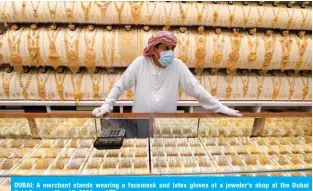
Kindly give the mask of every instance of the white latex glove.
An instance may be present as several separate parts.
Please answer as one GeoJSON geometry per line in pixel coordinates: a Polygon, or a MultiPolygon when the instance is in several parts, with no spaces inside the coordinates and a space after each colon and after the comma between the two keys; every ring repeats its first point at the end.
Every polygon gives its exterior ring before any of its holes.
{"type": "Polygon", "coordinates": [[[222,113],[230,116],[234,116],[239,117],[243,115],[241,114],[240,114],[238,110],[235,110],[227,107],[227,106],[223,106],[219,108],[216,112],[217,113],[222,113]]]}
{"type": "Polygon", "coordinates": [[[102,117],[103,115],[108,113],[111,112],[111,111],[108,104],[103,104],[101,107],[95,108],[92,112],[93,115],[97,117],[102,117]]]}

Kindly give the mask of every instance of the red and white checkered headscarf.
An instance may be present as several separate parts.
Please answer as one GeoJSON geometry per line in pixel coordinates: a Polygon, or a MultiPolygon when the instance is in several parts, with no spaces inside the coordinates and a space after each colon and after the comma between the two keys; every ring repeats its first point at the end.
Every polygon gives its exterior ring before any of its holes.
{"type": "Polygon", "coordinates": [[[146,56],[153,56],[153,49],[156,45],[161,43],[162,44],[173,46],[176,46],[177,42],[177,38],[176,37],[172,32],[166,31],[160,31],[153,36],[149,38],[148,43],[148,44],[145,48],[143,52],[143,55],[146,56]]]}

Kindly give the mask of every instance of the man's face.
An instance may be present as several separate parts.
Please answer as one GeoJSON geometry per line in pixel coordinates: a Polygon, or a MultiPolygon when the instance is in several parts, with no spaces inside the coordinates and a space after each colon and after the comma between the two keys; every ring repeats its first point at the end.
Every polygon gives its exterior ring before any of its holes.
{"type": "Polygon", "coordinates": [[[154,47],[154,55],[156,59],[159,59],[160,57],[160,53],[164,51],[173,50],[174,52],[175,46],[171,46],[163,44],[160,44],[156,47],[154,47]]]}

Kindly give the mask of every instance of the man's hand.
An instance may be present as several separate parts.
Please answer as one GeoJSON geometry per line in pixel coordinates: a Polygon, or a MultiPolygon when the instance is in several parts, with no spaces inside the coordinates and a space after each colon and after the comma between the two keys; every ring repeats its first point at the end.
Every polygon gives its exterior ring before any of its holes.
{"type": "Polygon", "coordinates": [[[92,112],[93,115],[97,117],[101,117],[105,114],[109,113],[111,110],[110,110],[108,105],[106,104],[102,105],[101,107],[95,108],[92,112]]]}
{"type": "Polygon", "coordinates": [[[222,113],[230,116],[234,116],[239,117],[243,115],[237,110],[236,110],[229,108],[226,106],[222,106],[221,108],[216,111],[216,113],[222,113]]]}

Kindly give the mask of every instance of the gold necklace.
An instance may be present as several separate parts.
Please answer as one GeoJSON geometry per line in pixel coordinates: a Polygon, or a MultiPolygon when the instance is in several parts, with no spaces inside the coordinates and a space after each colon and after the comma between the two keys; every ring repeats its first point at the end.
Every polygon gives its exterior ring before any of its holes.
{"type": "MultiPolygon", "coordinates": [[[[68,39],[68,36],[70,36],[67,29],[65,29],[64,39],[66,52],[67,58],[66,65],[70,68],[72,72],[77,72],[80,66],[78,65],[80,65],[79,50],[79,45],[80,29],[76,34],[76,39],[74,39],[74,43],[70,43],[68,39]]],[[[72,41],[74,37],[71,37],[71,39],[72,41]]]]}
{"type": "Polygon", "coordinates": [[[249,20],[248,19],[250,15],[251,11],[251,6],[249,6],[248,14],[246,16],[246,13],[244,9],[244,6],[242,6],[243,16],[244,16],[243,23],[243,28],[245,28],[249,20]]]}
{"type": "Polygon", "coordinates": [[[32,0],[31,3],[33,11],[33,15],[35,19],[36,18],[38,17],[38,13],[37,13],[40,2],[41,1],[38,1],[36,6],[35,8],[32,0]]]}
{"type": "Polygon", "coordinates": [[[277,12],[275,12],[275,8],[273,6],[272,10],[274,15],[273,23],[272,21],[272,27],[275,29],[279,19],[280,8],[279,7],[277,12]]]}
{"type": "Polygon", "coordinates": [[[70,9],[71,8],[67,8],[66,3],[68,2],[64,1],[63,4],[64,2],[64,6],[66,10],[66,17],[69,19],[73,19],[74,17],[74,10],[73,12],[74,8],[75,2],[71,2],[72,4],[72,8],[70,9]]]}
{"type": "Polygon", "coordinates": [[[57,0],[55,3],[54,9],[51,9],[49,0],[47,3],[48,3],[49,12],[51,17],[51,18],[55,19],[56,15],[56,11],[58,2],[57,0]]]}
{"type": "Polygon", "coordinates": [[[134,3],[130,1],[129,4],[131,5],[131,9],[132,17],[135,23],[138,24],[140,22],[141,14],[141,9],[144,2],[140,2],[140,4],[136,3],[134,3]]]}
{"type": "Polygon", "coordinates": [[[249,84],[250,76],[249,72],[247,76],[245,79],[243,75],[240,76],[243,86],[243,94],[244,98],[245,98],[248,92],[249,84]]]}
{"type": "Polygon", "coordinates": [[[171,16],[173,6],[173,2],[171,2],[171,6],[169,12],[169,14],[166,8],[167,6],[166,7],[166,2],[164,2],[164,6],[165,16],[165,23],[166,27],[170,27],[171,23],[170,14],[171,16]]]}
{"type": "Polygon", "coordinates": [[[299,57],[297,61],[296,60],[295,70],[298,71],[299,71],[303,63],[303,58],[304,54],[306,51],[308,43],[307,38],[303,37],[304,38],[297,37],[296,44],[297,42],[298,48],[299,57]]]}
{"type": "Polygon", "coordinates": [[[214,62],[214,67],[217,68],[223,59],[224,41],[225,43],[224,36],[225,35],[220,34],[216,34],[214,38],[213,37],[214,51],[212,58],[213,64],[214,62]]]}
{"type": "Polygon", "coordinates": [[[182,2],[180,2],[179,5],[180,14],[182,22],[183,24],[185,21],[185,20],[187,17],[189,5],[187,3],[185,10],[183,9],[182,2]]]}
{"type": "Polygon", "coordinates": [[[275,80],[275,77],[272,77],[273,91],[272,95],[272,99],[273,101],[277,99],[280,92],[280,91],[281,86],[282,82],[280,77],[278,80],[275,80]]]}
{"type": "Polygon", "coordinates": [[[15,73],[16,72],[13,72],[9,73],[9,77],[7,78],[5,73],[7,72],[2,72],[2,83],[4,90],[5,94],[9,99],[10,95],[10,82],[15,73]]]}
{"type": "MultiPolygon", "coordinates": [[[[5,35],[1,34],[0,35],[0,48],[2,48],[3,44],[3,36],[5,35]]],[[[0,52],[0,62],[3,62],[4,58],[4,56],[2,52],[0,52]]]]}
{"type": "Polygon", "coordinates": [[[89,1],[87,6],[84,5],[83,1],[81,1],[81,8],[83,9],[84,15],[84,19],[87,20],[88,20],[89,12],[89,11],[91,7],[91,1],[90,3],[89,1]]]}
{"type": "Polygon", "coordinates": [[[99,9],[100,9],[101,13],[101,17],[104,18],[105,14],[105,12],[108,6],[111,2],[95,2],[99,9]],[[102,3],[104,4],[101,4],[102,3]]]}
{"type": "Polygon", "coordinates": [[[229,6],[227,3],[227,5],[229,12],[229,27],[227,28],[231,28],[232,26],[232,24],[235,19],[235,11],[237,6],[235,4],[234,7],[233,11],[231,11],[229,6]]]}
{"type": "Polygon", "coordinates": [[[306,77],[306,81],[305,83],[304,77],[301,77],[302,82],[303,86],[302,93],[302,101],[304,101],[308,94],[309,90],[309,85],[310,79],[309,81],[309,76],[306,77]]]}
{"type": "Polygon", "coordinates": [[[218,19],[219,15],[218,11],[220,7],[220,4],[218,4],[216,10],[214,7],[217,5],[213,4],[212,3],[213,11],[213,23],[215,28],[215,25],[218,19]]]}
{"type": "Polygon", "coordinates": [[[286,8],[287,13],[288,15],[288,19],[289,17],[287,24],[287,30],[289,30],[289,28],[290,28],[292,24],[295,11],[295,9],[291,9],[293,10],[292,17],[290,14],[288,10],[288,8],[286,8]]]}
{"type": "MultiPolygon", "coordinates": [[[[216,73],[216,81],[214,82],[212,78],[211,79],[210,75],[208,75],[210,87],[210,91],[211,95],[215,97],[216,95],[217,97],[217,90],[219,81],[219,77],[216,73]]],[[[213,75],[212,76],[213,78],[213,75]]]]}
{"type": "Polygon", "coordinates": [[[115,81],[116,75],[115,75],[112,73],[108,72],[109,84],[109,88],[107,94],[108,95],[110,91],[113,87],[115,81]]]}
{"type": "Polygon", "coordinates": [[[105,67],[111,67],[114,62],[115,54],[115,31],[107,31],[102,33],[102,60],[105,67]],[[110,59],[108,61],[108,59],[110,55],[110,59]],[[109,34],[105,34],[108,32],[109,32],[109,34]]]}
{"type": "Polygon", "coordinates": [[[99,101],[101,96],[100,95],[100,87],[99,85],[103,75],[102,71],[98,71],[100,72],[96,75],[92,72],[89,72],[90,76],[90,77],[92,81],[93,96],[95,101],[99,101]]]}
{"type": "Polygon", "coordinates": [[[302,18],[301,27],[304,27],[306,21],[308,16],[309,11],[307,9],[306,11],[306,15],[304,15],[304,13],[303,9],[299,9],[301,10],[302,18]]]}
{"type": "Polygon", "coordinates": [[[7,15],[5,13],[5,9],[7,2],[6,0],[5,2],[1,12],[2,22],[5,24],[3,25],[7,27],[8,21],[7,15]]]}
{"type": "Polygon", "coordinates": [[[125,2],[122,2],[121,6],[119,7],[118,8],[117,2],[114,2],[116,10],[117,10],[118,14],[118,19],[119,23],[122,23],[121,16],[121,12],[124,6],[125,2]]]}
{"type": "Polygon", "coordinates": [[[259,44],[259,42],[257,34],[256,34],[254,39],[252,42],[250,35],[247,35],[248,37],[249,52],[248,61],[248,68],[250,71],[252,64],[256,61],[257,55],[257,51],[259,44]]]}
{"type": "Polygon", "coordinates": [[[29,98],[27,90],[29,88],[32,78],[33,74],[34,73],[30,72],[30,75],[29,75],[25,85],[25,87],[22,80],[22,73],[18,73],[18,80],[19,84],[22,89],[24,100],[27,100],[28,102],[29,98]]]}
{"type": "Polygon", "coordinates": [[[232,51],[229,55],[228,63],[228,67],[232,72],[235,68],[236,70],[237,61],[239,60],[240,56],[240,52],[239,52],[241,44],[241,39],[242,41],[241,35],[237,32],[230,34],[231,43],[231,47],[232,51]]]}
{"type": "Polygon", "coordinates": [[[47,30],[47,34],[50,45],[49,46],[49,52],[48,56],[47,63],[55,68],[55,69],[62,64],[58,53],[57,50],[55,43],[60,31],[58,28],[56,31],[49,29],[51,30],[47,30]]]}
{"type": "Polygon", "coordinates": [[[276,43],[276,36],[272,35],[271,37],[265,36],[263,36],[263,39],[265,48],[264,61],[263,66],[263,70],[264,72],[268,70],[268,68],[270,65],[274,54],[276,43]]]}
{"type": "Polygon", "coordinates": [[[180,56],[179,54],[178,58],[181,59],[186,65],[188,60],[189,59],[187,55],[188,55],[188,50],[190,43],[189,32],[188,35],[183,34],[182,36],[181,34],[179,39],[178,37],[178,41],[180,56]]]}
{"type": "Polygon", "coordinates": [[[40,49],[39,45],[40,41],[39,30],[28,29],[27,39],[28,45],[28,50],[30,59],[29,60],[29,64],[37,67],[43,65],[43,62],[40,55],[40,49]]]}
{"type": "Polygon", "coordinates": [[[66,70],[65,73],[59,74],[56,73],[58,72],[54,72],[54,77],[57,90],[58,93],[61,101],[62,101],[66,100],[64,98],[64,85],[63,85],[68,72],[66,70]],[[60,76],[58,79],[58,75],[60,76]]]}
{"type": "Polygon", "coordinates": [[[79,74],[73,73],[71,75],[71,79],[74,91],[73,95],[74,97],[75,102],[76,104],[80,102],[82,98],[82,94],[80,90],[84,75],[85,75],[85,72],[81,72],[81,73],[78,80],[77,79],[77,75],[79,74]],[[75,78],[74,76],[75,74],[75,78]]]}
{"type": "Polygon", "coordinates": [[[289,86],[289,92],[288,101],[290,101],[294,93],[295,84],[295,80],[296,80],[295,76],[291,77],[287,77],[287,79],[289,86]]]}
{"type": "Polygon", "coordinates": [[[41,78],[39,73],[37,70],[36,76],[37,84],[39,99],[40,97],[41,101],[45,101],[46,97],[46,91],[45,86],[50,76],[51,71],[46,72],[44,78],[41,78]]]}
{"type": "Polygon", "coordinates": [[[151,2],[150,2],[146,2],[146,9],[148,14],[145,16],[146,19],[149,23],[152,19],[152,15],[154,12],[156,8],[156,3],[154,2],[152,2],[154,6],[151,12],[149,10],[149,3],[151,4],[151,2]]]}
{"type": "Polygon", "coordinates": [[[265,12],[265,8],[263,6],[263,12],[261,16],[260,9],[259,8],[261,7],[257,7],[258,14],[259,18],[258,18],[256,26],[259,27],[262,23],[265,12]]]}
{"type": "Polygon", "coordinates": [[[84,38],[86,50],[85,51],[85,61],[84,61],[86,65],[88,70],[94,71],[96,67],[96,54],[94,48],[95,41],[95,37],[97,33],[97,32],[96,28],[92,35],[90,40],[89,38],[88,38],[85,30],[84,33],[84,38]]]}
{"type": "Polygon", "coordinates": [[[291,47],[292,42],[292,38],[289,37],[289,35],[287,36],[283,36],[280,42],[281,42],[282,55],[281,70],[283,71],[285,70],[288,63],[289,63],[291,47]]]}
{"type": "MultiPolygon", "coordinates": [[[[202,73],[204,67],[204,63],[206,55],[206,49],[207,37],[205,33],[201,34],[198,34],[196,41],[197,45],[197,48],[195,54],[196,59],[195,68],[196,73],[198,74],[202,73]]],[[[187,47],[189,47],[188,45],[187,47]]]]}
{"type": "Polygon", "coordinates": [[[198,4],[200,4],[196,2],[197,17],[198,22],[201,23],[203,18],[203,14],[205,7],[205,3],[204,5],[205,2],[200,3],[203,4],[201,11],[199,11],[198,4]]]}
{"type": "Polygon", "coordinates": [[[231,72],[230,76],[225,75],[225,78],[227,83],[226,92],[226,101],[230,100],[231,95],[232,91],[232,83],[234,76],[235,72],[231,72]]]}
{"type": "Polygon", "coordinates": [[[8,31],[8,42],[10,51],[9,62],[14,68],[14,70],[18,72],[19,73],[23,71],[23,60],[20,54],[20,49],[21,37],[23,30],[23,29],[18,30],[20,31],[14,31],[17,33],[14,35],[12,35],[13,31],[11,30],[8,31]]]}
{"type": "Polygon", "coordinates": [[[260,77],[256,77],[257,79],[258,86],[257,90],[257,94],[256,99],[258,100],[262,92],[263,89],[264,79],[265,72],[260,79],[260,77]]]}

